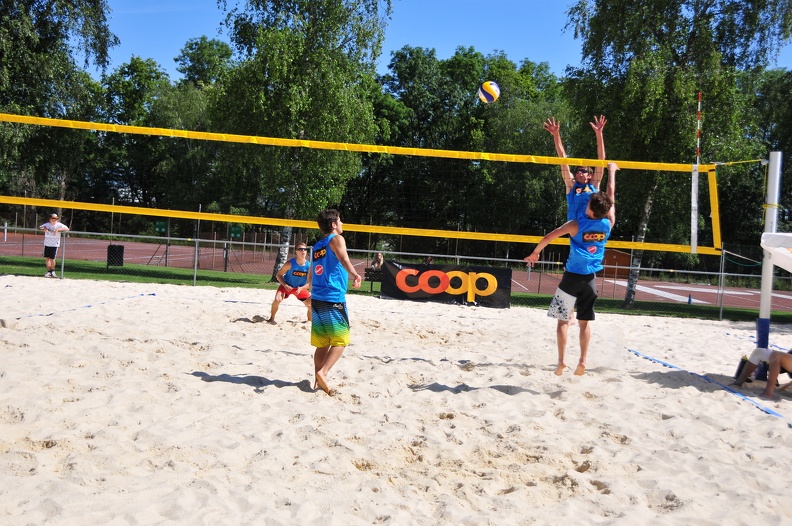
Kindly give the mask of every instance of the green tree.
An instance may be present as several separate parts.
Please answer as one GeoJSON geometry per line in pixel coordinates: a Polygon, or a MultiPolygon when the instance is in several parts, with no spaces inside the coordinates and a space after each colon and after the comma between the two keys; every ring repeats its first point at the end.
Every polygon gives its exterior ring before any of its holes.
{"type": "MultiPolygon", "coordinates": [[[[385,18],[390,14],[391,0],[247,0],[230,11],[227,20],[231,39],[244,60],[229,74],[215,94],[215,122],[229,132],[276,137],[358,143],[371,143],[375,132],[372,104],[366,97],[366,83],[373,74],[376,60],[381,50],[385,18]]],[[[286,217],[314,218],[317,211],[340,201],[346,182],[360,171],[360,155],[351,152],[295,148],[268,148],[232,145],[222,151],[219,176],[244,193],[234,200],[257,212],[265,203],[286,217]]],[[[285,262],[287,250],[284,246],[279,253],[274,272],[285,262]]],[[[282,240],[288,244],[291,234],[290,229],[284,229],[282,240]]]]}
{"type": "MultiPolygon", "coordinates": [[[[158,184],[156,170],[159,160],[157,153],[161,143],[171,143],[169,138],[145,135],[109,133],[104,137],[108,158],[108,178],[113,190],[113,196],[119,201],[147,206],[159,206],[162,201],[162,185],[158,184]]],[[[152,126],[152,111],[158,98],[170,90],[170,83],[167,75],[155,61],[133,56],[128,63],[122,64],[119,68],[103,78],[107,122],[135,126],[152,126]]]]}
{"type": "MultiPolygon", "coordinates": [[[[547,117],[554,116],[565,122],[568,111],[562,97],[560,80],[551,73],[547,63],[535,63],[525,58],[518,67],[502,54],[488,56],[485,76],[498,80],[503,96],[493,105],[478,105],[479,115],[485,123],[477,142],[476,150],[505,153],[547,155],[554,156],[555,152],[551,136],[543,129],[542,124],[547,117]]],[[[557,166],[516,163],[482,163],[482,169],[487,171],[483,184],[485,190],[478,208],[480,212],[479,228],[492,231],[538,235],[545,233],[564,221],[566,214],[564,187],[559,178],[557,166]],[[491,214],[492,209],[498,210],[498,214],[491,214]]],[[[570,153],[576,151],[567,141],[570,153]]]]}
{"type": "MultiPolygon", "coordinates": [[[[151,156],[155,163],[152,169],[154,183],[153,192],[160,207],[190,210],[197,210],[199,206],[208,204],[218,197],[212,179],[213,163],[221,146],[218,142],[189,139],[162,137],[153,142],[151,156]]],[[[211,86],[200,87],[190,82],[182,82],[175,86],[163,87],[158,95],[152,102],[147,119],[150,126],[193,131],[208,131],[212,125],[209,119],[209,107],[211,86]]]]}
{"type": "Polygon", "coordinates": [[[754,107],[755,125],[756,133],[765,145],[768,151],[779,151],[783,153],[783,161],[781,181],[782,185],[780,200],[781,208],[779,231],[792,231],[792,107],[789,103],[789,95],[792,91],[792,71],[777,69],[764,71],[752,82],[745,87],[746,91],[757,94],[754,107]]]}
{"type": "Polygon", "coordinates": [[[205,35],[198,38],[190,39],[175,60],[178,65],[177,71],[184,75],[183,81],[199,85],[210,85],[222,77],[232,66],[232,56],[233,52],[229,44],[215,39],[208,39],[205,35]]]}
{"type": "MultiPolygon", "coordinates": [[[[398,185],[398,174],[393,168],[397,156],[386,154],[364,154],[362,160],[362,168],[355,177],[347,183],[341,204],[348,221],[362,224],[401,225],[397,204],[396,189],[398,185]]],[[[409,119],[409,109],[390,94],[383,92],[381,85],[376,79],[367,82],[368,96],[375,115],[376,133],[373,143],[380,145],[399,145],[400,130],[406,126],[409,119]]],[[[387,237],[375,234],[365,236],[370,242],[369,249],[384,244],[391,244],[387,237]]]]}
{"type": "MultiPolygon", "coordinates": [[[[375,106],[384,123],[379,138],[383,144],[403,147],[524,154],[541,152],[548,138],[541,121],[561,108],[559,81],[549,71],[548,64],[536,64],[526,60],[518,67],[502,53],[485,56],[474,49],[460,47],[448,60],[437,60],[434,50],[406,46],[393,53],[389,73],[380,79],[384,92],[375,106]],[[494,104],[483,104],[475,94],[484,80],[494,80],[501,86],[501,98],[494,104]]],[[[360,218],[366,222],[375,218],[388,224],[470,231],[524,232],[536,233],[555,223],[555,217],[564,206],[563,186],[558,183],[557,168],[517,163],[500,163],[400,155],[371,158],[348,192],[348,199],[354,200],[358,191],[369,195],[374,187],[381,194],[368,209],[361,203],[355,209],[364,211],[360,218]]],[[[456,253],[491,254],[501,256],[509,251],[508,245],[460,242],[453,247],[456,253]]],[[[413,251],[447,250],[446,240],[417,238],[406,240],[403,249],[413,251]]]]}
{"type": "MultiPolygon", "coordinates": [[[[707,132],[703,137],[704,160],[721,161],[745,159],[756,153],[756,146],[745,133],[747,122],[747,103],[738,88],[738,71],[763,67],[789,37],[792,26],[792,4],[767,0],[747,3],[730,0],[699,1],[695,0],[580,0],[569,11],[570,23],[583,39],[583,67],[568,71],[567,93],[581,116],[604,112],[609,118],[608,153],[610,158],[682,162],[695,162],[696,97],[699,90],[705,94],[707,132]]],[[[624,174],[620,175],[617,199],[620,204],[616,235],[633,235],[638,242],[654,236],[665,242],[687,242],[690,202],[680,198],[680,190],[689,195],[685,179],[673,174],[624,174]]],[[[723,182],[721,190],[743,183],[752,175],[735,170],[723,182]]],[[[625,302],[628,307],[633,304],[638,275],[635,270],[631,275],[625,302]]],[[[635,269],[641,264],[642,254],[637,254],[633,262],[635,269]]]]}
{"type": "MultiPolygon", "coordinates": [[[[482,123],[473,119],[471,111],[475,102],[475,93],[484,69],[484,56],[472,50],[458,50],[456,55],[447,62],[436,59],[435,50],[406,46],[393,54],[389,67],[393,73],[382,78],[385,90],[407,109],[394,145],[411,148],[454,150],[470,150],[472,145],[472,129],[479,128],[482,123]]],[[[398,207],[401,224],[421,228],[449,228],[467,230],[469,220],[460,206],[460,198],[468,186],[472,165],[469,161],[417,156],[396,156],[393,161],[392,191],[398,207]]],[[[419,245],[414,249],[431,250],[433,239],[415,240],[419,245]]]]}
{"type": "MultiPolygon", "coordinates": [[[[107,2],[103,0],[54,0],[47,2],[32,0],[0,1],[0,111],[11,113],[60,118],[90,117],[95,114],[96,86],[76,65],[78,56],[83,55],[86,66],[91,61],[101,67],[107,66],[108,48],[118,43],[117,38],[110,33],[107,23],[107,2]]],[[[28,195],[65,196],[69,182],[81,173],[76,164],[79,160],[73,152],[82,150],[90,140],[82,133],[3,123],[0,127],[0,191],[28,195]]]]}

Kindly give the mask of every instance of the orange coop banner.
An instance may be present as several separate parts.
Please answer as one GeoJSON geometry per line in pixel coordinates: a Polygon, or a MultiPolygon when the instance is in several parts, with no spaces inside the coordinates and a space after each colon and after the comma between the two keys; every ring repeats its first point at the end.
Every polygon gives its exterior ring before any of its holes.
{"type": "Polygon", "coordinates": [[[453,304],[470,305],[498,308],[510,308],[511,281],[512,269],[476,266],[421,264],[404,263],[386,260],[382,271],[381,298],[420,301],[430,301],[453,304]]]}

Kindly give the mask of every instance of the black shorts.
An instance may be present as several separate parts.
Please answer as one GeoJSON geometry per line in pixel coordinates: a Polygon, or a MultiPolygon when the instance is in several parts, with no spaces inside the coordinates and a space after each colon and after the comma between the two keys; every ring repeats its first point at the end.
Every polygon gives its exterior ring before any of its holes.
{"type": "MultiPolygon", "coordinates": [[[[553,301],[554,304],[559,303],[566,304],[562,310],[568,311],[571,314],[571,308],[570,301],[574,302],[577,312],[577,319],[587,321],[595,320],[594,305],[598,296],[596,288],[596,274],[592,274],[582,275],[565,271],[553,301]],[[558,294],[558,290],[564,293],[565,294],[558,294]]],[[[561,319],[569,319],[569,317],[557,316],[551,316],[561,319]]],[[[557,304],[557,308],[561,306],[557,304]]]]}
{"type": "Polygon", "coordinates": [[[55,247],[45,246],[44,249],[44,255],[43,253],[44,258],[51,259],[55,259],[57,254],[58,248],[59,247],[55,247]]]}

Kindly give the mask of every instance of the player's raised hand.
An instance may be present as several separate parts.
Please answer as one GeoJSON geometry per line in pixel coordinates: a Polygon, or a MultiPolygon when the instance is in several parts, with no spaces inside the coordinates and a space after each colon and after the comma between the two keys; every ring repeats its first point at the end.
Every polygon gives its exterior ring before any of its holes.
{"type": "Polygon", "coordinates": [[[594,122],[590,122],[590,124],[595,131],[602,131],[607,123],[607,120],[604,115],[600,115],[599,117],[595,116],[594,118],[594,122]]]}

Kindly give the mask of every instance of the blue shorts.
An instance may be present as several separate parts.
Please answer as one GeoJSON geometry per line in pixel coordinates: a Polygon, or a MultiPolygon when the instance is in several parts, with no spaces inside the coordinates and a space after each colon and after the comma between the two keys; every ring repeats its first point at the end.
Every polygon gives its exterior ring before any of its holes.
{"type": "Polygon", "coordinates": [[[311,345],[318,348],[340,346],[344,347],[350,344],[350,328],[346,303],[330,302],[312,299],[311,303],[312,315],[311,338],[311,345]]]}

